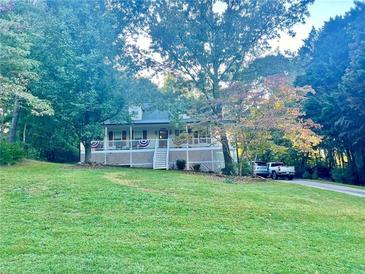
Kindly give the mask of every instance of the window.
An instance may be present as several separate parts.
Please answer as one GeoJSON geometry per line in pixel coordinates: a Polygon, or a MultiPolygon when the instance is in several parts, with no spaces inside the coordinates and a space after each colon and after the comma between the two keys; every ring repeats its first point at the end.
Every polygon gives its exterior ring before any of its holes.
{"type": "Polygon", "coordinates": [[[109,140],[113,140],[113,131],[109,131],[108,134],[108,138],[109,140]]]}
{"type": "Polygon", "coordinates": [[[143,130],[143,139],[147,139],[147,130],[143,130]]]}
{"type": "Polygon", "coordinates": [[[194,136],[193,134],[194,138],[193,144],[194,142],[194,144],[198,144],[199,142],[199,132],[198,131],[194,131],[194,136]]]}
{"type": "Polygon", "coordinates": [[[139,140],[143,139],[143,132],[141,130],[138,130],[134,131],[134,138],[135,140],[139,140]]]}
{"type": "Polygon", "coordinates": [[[122,134],[121,136],[121,131],[114,131],[114,135],[113,133],[114,137],[113,135],[114,139],[115,140],[121,140],[122,134]]]}
{"type": "Polygon", "coordinates": [[[272,163],[271,166],[272,167],[282,166],[285,165],[281,162],[274,162],[276,163],[272,163]]]}
{"type": "Polygon", "coordinates": [[[122,131],[122,140],[127,140],[127,132],[126,131],[122,131]]]}

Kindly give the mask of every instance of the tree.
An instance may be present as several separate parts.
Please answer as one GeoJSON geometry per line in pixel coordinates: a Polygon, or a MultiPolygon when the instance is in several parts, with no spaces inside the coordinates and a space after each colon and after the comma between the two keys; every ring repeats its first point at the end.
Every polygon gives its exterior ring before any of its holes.
{"type": "Polygon", "coordinates": [[[289,77],[282,74],[277,74],[257,79],[252,85],[244,85],[239,82],[233,84],[228,88],[224,92],[226,100],[224,101],[225,111],[225,116],[230,122],[230,128],[229,132],[236,141],[239,149],[240,175],[242,172],[242,166],[244,162],[256,160],[256,157],[265,153],[265,151],[272,150],[278,153],[284,153],[291,147],[307,155],[315,153],[315,147],[320,143],[320,137],[315,134],[312,129],[318,126],[309,119],[303,119],[302,104],[305,95],[309,92],[311,92],[311,88],[294,88],[289,77]],[[282,145],[275,142],[274,137],[278,132],[287,143],[282,145]]]}
{"type": "Polygon", "coordinates": [[[300,57],[305,65],[305,73],[297,78],[296,85],[311,85],[316,93],[308,96],[305,103],[305,109],[307,116],[322,125],[319,133],[325,136],[325,141],[322,143],[327,152],[330,167],[337,167],[339,161],[342,165],[347,161],[359,183],[365,183],[365,148],[364,130],[365,118],[363,110],[365,107],[363,82],[364,84],[364,44],[365,38],[363,32],[364,28],[365,4],[357,1],[355,8],[344,16],[331,19],[316,35],[312,35],[306,43],[305,50],[301,51],[300,57]]]}
{"type": "Polygon", "coordinates": [[[102,134],[102,123],[108,119],[121,113],[124,106],[124,91],[129,87],[125,74],[118,69],[123,63],[120,53],[123,44],[119,37],[121,23],[117,21],[115,16],[109,12],[107,5],[103,0],[96,1],[48,1],[43,14],[45,15],[43,30],[43,36],[39,39],[37,47],[33,52],[34,58],[39,58],[42,62],[39,73],[42,77],[39,84],[33,87],[39,95],[50,100],[54,104],[56,111],[55,119],[51,119],[51,126],[45,128],[43,133],[48,134],[54,127],[54,133],[51,133],[49,142],[61,145],[75,144],[73,136],[76,135],[85,148],[85,162],[91,162],[91,140],[99,138],[102,134]],[[56,134],[61,134],[66,138],[61,138],[56,134]]]}
{"type": "Polygon", "coordinates": [[[37,115],[53,115],[53,110],[48,102],[40,99],[33,94],[29,88],[30,83],[37,80],[38,76],[35,70],[38,65],[37,60],[30,58],[30,54],[34,37],[33,29],[26,10],[33,7],[20,1],[16,3],[11,1],[0,2],[0,62],[1,66],[0,75],[0,106],[7,113],[11,112],[12,116],[9,137],[9,142],[14,143],[16,140],[16,135],[18,127],[19,114],[21,107],[29,109],[32,114],[37,115]],[[8,110],[12,107],[12,111],[8,110]]]}
{"type": "MultiPolygon", "coordinates": [[[[134,58],[135,62],[142,69],[153,68],[183,79],[192,87],[191,91],[202,100],[206,100],[210,108],[205,108],[206,116],[216,118],[214,124],[220,135],[225,163],[227,170],[232,164],[232,160],[226,130],[224,125],[223,108],[217,99],[221,99],[221,90],[224,82],[234,79],[240,68],[269,48],[268,41],[279,36],[280,31],[290,30],[293,25],[299,22],[303,22],[307,12],[307,7],[313,0],[300,0],[292,1],[286,0],[264,1],[174,1],[160,0],[148,2],[149,6],[144,11],[140,17],[145,20],[139,20],[128,29],[130,44],[127,52],[134,58]],[[150,47],[146,50],[139,47],[137,41],[142,35],[150,40],[150,47]],[[215,100],[217,104],[209,104],[208,100],[215,100]]],[[[123,10],[123,1],[113,1],[115,10],[123,10]]]]}

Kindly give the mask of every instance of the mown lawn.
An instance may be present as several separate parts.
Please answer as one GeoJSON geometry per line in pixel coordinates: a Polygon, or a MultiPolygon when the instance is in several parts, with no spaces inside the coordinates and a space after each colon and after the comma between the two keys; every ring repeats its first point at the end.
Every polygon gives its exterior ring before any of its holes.
{"type": "Polygon", "coordinates": [[[89,272],[161,272],[200,272],[240,273],[244,272],[289,273],[365,273],[365,199],[302,186],[280,183],[230,184],[205,176],[188,174],[171,171],[158,171],[139,169],[117,168],[89,169],[66,165],[35,162],[26,162],[17,166],[0,168],[0,273],[28,273],[55,272],[60,273],[89,272]]]}

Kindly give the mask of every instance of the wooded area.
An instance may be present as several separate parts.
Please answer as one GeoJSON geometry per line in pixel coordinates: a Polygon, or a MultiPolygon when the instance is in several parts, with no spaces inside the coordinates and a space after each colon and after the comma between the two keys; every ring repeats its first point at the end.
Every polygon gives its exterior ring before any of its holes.
{"type": "Polygon", "coordinates": [[[308,15],[308,7],[314,0],[222,1],[225,7],[217,10],[214,1],[193,1],[175,0],[139,1],[135,0],[49,1],[6,0],[0,3],[0,164],[11,163],[23,157],[59,162],[79,162],[80,142],[85,146],[85,161],[90,162],[91,141],[102,136],[102,122],[114,117],[128,118],[127,106],[148,103],[152,106],[169,111],[179,125],[181,114],[187,113],[202,123],[209,123],[213,131],[222,144],[225,163],[224,173],[245,175],[249,173],[248,163],[255,160],[282,161],[296,166],[297,176],[309,178],[329,178],[346,183],[365,184],[365,4],[358,2],[346,16],[333,18],[320,29],[313,29],[303,47],[296,53],[279,53],[272,49],[270,42],[284,32],[290,33],[294,25],[305,21],[308,15]],[[233,161],[230,152],[230,145],[237,145],[238,164],[233,161]],[[157,74],[164,79],[158,84],[151,79],[157,74]]]}

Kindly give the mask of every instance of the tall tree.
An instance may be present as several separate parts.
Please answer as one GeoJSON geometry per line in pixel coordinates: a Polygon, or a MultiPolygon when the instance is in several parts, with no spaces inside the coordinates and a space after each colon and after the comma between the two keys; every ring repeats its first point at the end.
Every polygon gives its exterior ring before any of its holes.
{"type": "MultiPolygon", "coordinates": [[[[223,107],[220,101],[223,82],[233,80],[242,67],[269,48],[268,41],[278,37],[281,31],[289,31],[294,24],[304,21],[308,5],[314,0],[294,0],[240,1],[209,1],[159,0],[149,2],[147,7],[141,15],[142,20],[137,21],[128,31],[130,44],[127,52],[134,58],[136,64],[143,69],[150,68],[175,75],[175,77],[185,79],[186,83],[192,87],[191,91],[202,100],[206,100],[209,108],[204,108],[207,117],[214,117],[214,124],[219,132],[220,140],[222,144],[226,170],[230,170],[232,163],[226,129],[224,125],[223,107]],[[150,40],[150,46],[147,50],[140,47],[138,41],[142,36],[150,40]],[[214,100],[216,104],[210,104],[209,100],[214,100]]],[[[123,1],[112,1],[116,10],[124,10],[123,1]]]]}
{"type": "Polygon", "coordinates": [[[308,96],[305,105],[305,110],[308,116],[321,125],[320,134],[325,135],[325,144],[332,166],[336,165],[335,156],[339,151],[340,155],[345,154],[358,182],[365,183],[365,148],[364,130],[365,118],[363,110],[365,108],[363,84],[365,80],[364,73],[364,48],[365,38],[364,34],[365,20],[365,4],[357,1],[355,8],[344,16],[331,19],[317,34],[310,37],[306,44],[305,50],[301,51],[305,66],[305,73],[297,78],[297,85],[311,85],[316,93],[308,96]]]}
{"type": "Polygon", "coordinates": [[[30,83],[35,81],[39,78],[35,70],[39,63],[37,60],[31,58],[30,55],[35,35],[35,30],[32,26],[31,21],[27,10],[32,9],[31,5],[21,1],[17,2],[9,1],[0,2],[0,97],[0,107],[4,109],[7,113],[11,113],[12,118],[10,128],[9,141],[13,143],[16,141],[18,126],[19,115],[21,108],[28,108],[32,114],[40,115],[47,114],[53,114],[53,110],[47,101],[42,100],[35,96],[29,88],[30,83]]]}
{"type": "Polygon", "coordinates": [[[109,12],[107,5],[103,0],[91,1],[81,1],[48,1],[46,7],[43,35],[40,39],[37,47],[33,52],[42,62],[40,71],[41,79],[39,85],[33,87],[44,98],[51,100],[55,107],[56,113],[55,119],[50,119],[55,131],[47,127],[45,135],[51,131],[49,142],[66,145],[74,142],[74,138],[69,139],[74,133],[85,147],[85,162],[91,162],[91,140],[99,138],[102,133],[102,122],[120,113],[124,105],[123,93],[128,87],[128,82],[122,72],[118,71],[122,58],[118,58],[123,44],[119,36],[121,23],[117,21],[115,16],[109,12]],[[67,132],[73,133],[61,140],[57,134],[63,134],[67,132]]]}

